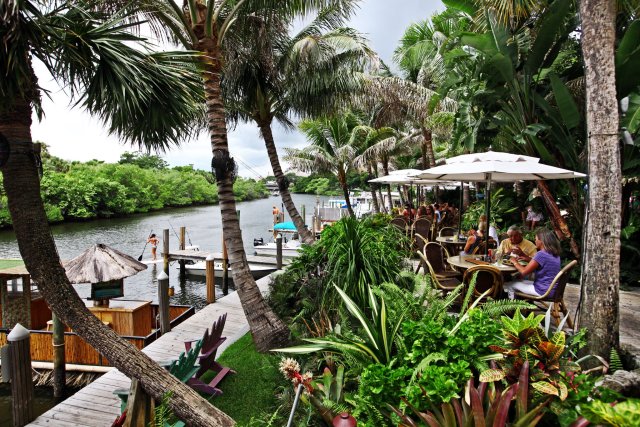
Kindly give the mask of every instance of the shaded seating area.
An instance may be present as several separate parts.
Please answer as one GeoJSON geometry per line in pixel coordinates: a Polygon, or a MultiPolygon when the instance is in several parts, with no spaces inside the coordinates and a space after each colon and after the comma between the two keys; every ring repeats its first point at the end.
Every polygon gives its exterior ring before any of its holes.
{"type": "Polygon", "coordinates": [[[439,290],[445,295],[455,289],[461,282],[460,280],[462,276],[459,272],[447,269],[444,261],[448,255],[445,248],[438,243],[432,242],[427,242],[422,251],[417,251],[421,259],[421,264],[418,269],[423,268],[425,274],[430,274],[435,288],[439,290]]]}
{"type": "Polygon", "coordinates": [[[390,223],[394,226],[401,230],[404,234],[408,234],[408,231],[411,229],[407,220],[404,216],[397,216],[392,219],[390,223]]]}
{"type": "Polygon", "coordinates": [[[454,236],[456,233],[457,235],[457,229],[453,227],[442,227],[439,231],[438,235],[439,237],[443,237],[454,236]]]}
{"type": "MultiPolygon", "coordinates": [[[[221,366],[216,360],[217,351],[220,346],[227,338],[222,336],[223,331],[227,316],[226,313],[213,322],[212,326],[206,330],[201,340],[202,344],[198,360],[199,367],[196,373],[186,381],[192,388],[200,392],[209,394],[213,396],[222,394],[222,391],[217,386],[227,374],[235,374],[236,372],[229,368],[221,366]],[[203,380],[208,371],[212,371],[216,375],[210,380],[203,380]]],[[[194,342],[198,342],[198,340],[193,340],[184,342],[186,352],[190,351],[194,342]]]]}
{"type": "MultiPolygon", "coordinates": [[[[525,300],[534,304],[544,311],[548,310],[551,304],[551,314],[558,326],[561,321],[560,312],[564,316],[568,316],[568,310],[564,300],[564,294],[568,279],[568,272],[574,268],[579,261],[573,260],[560,270],[560,271],[554,278],[548,290],[542,295],[531,295],[516,291],[515,294],[516,298],[525,300]]],[[[567,325],[573,329],[573,323],[570,316],[567,319],[567,325]]]]}

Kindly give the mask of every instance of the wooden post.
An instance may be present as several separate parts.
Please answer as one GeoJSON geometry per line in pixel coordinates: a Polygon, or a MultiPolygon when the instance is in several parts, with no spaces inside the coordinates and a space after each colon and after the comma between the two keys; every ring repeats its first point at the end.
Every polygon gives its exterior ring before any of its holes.
{"type": "Polygon", "coordinates": [[[12,408],[13,422],[13,427],[21,427],[31,422],[34,418],[33,406],[34,394],[31,363],[30,348],[30,335],[28,330],[18,323],[13,328],[7,337],[9,348],[9,361],[11,373],[12,408]]]}
{"type": "Polygon", "coordinates": [[[306,226],[306,208],[304,204],[301,207],[301,213],[304,226],[305,224],[306,226]]]}
{"type": "MultiPolygon", "coordinates": [[[[179,249],[183,251],[186,247],[186,228],[185,226],[181,226],[179,230],[179,239],[180,237],[179,245],[179,249]]],[[[185,265],[185,261],[183,260],[179,260],[179,265],[180,275],[181,277],[185,275],[186,273],[185,265]]]]}
{"type": "Polygon", "coordinates": [[[222,288],[224,295],[228,295],[228,282],[229,278],[228,269],[228,253],[226,244],[224,240],[224,236],[223,235],[222,246],[222,268],[223,272],[222,281],[222,288]]]}
{"type": "Polygon", "coordinates": [[[215,290],[215,274],[214,263],[215,259],[213,255],[209,255],[206,259],[206,295],[207,303],[215,303],[216,299],[215,290]]]}
{"type": "Polygon", "coordinates": [[[169,300],[168,290],[169,286],[169,277],[166,273],[162,272],[157,276],[158,286],[159,316],[160,318],[160,330],[161,334],[169,333],[170,329],[169,300]]]}
{"type": "Polygon", "coordinates": [[[282,234],[279,233],[276,238],[276,265],[277,269],[282,269],[283,262],[282,245],[282,234]]]}
{"type": "Polygon", "coordinates": [[[164,229],[163,232],[163,253],[164,267],[164,271],[168,276],[169,272],[169,229],[164,229]]]}
{"type": "Polygon", "coordinates": [[[52,339],[53,343],[53,385],[54,397],[59,398],[63,397],[66,384],[66,371],[64,331],[65,326],[55,313],[52,313],[53,331],[52,339]]]}
{"type": "Polygon", "coordinates": [[[127,401],[127,416],[123,426],[128,427],[145,427],[151,425],[154,417],[155,402],[142,388],[139,383],[135,378],[132,378],[129,394],[127,401]]]}

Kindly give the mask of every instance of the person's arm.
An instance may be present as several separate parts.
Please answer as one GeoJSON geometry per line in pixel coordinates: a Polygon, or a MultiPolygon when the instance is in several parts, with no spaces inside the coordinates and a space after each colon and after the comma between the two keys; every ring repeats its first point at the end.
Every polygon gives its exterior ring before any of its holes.
{"type": "Polygon", "coordinates": [[[476,240],[476,236],[474,235],[470,235],[468,238],[464,248],[464,252],[466,253],[470,253],[469,252],[470,247],[474,244],[476,240]]]}
{"type": "Polygon", "coordinates": [[[521,276],[526,276],[534,272],[539,266],[538,262],[536,260],[532,259],[531,259],[529,263],[525,266],[520,265],[518,261],[515,259],[511,259],[511,262],[516,269],[517,269],[521,276]]]}
{"type": "Polygon", "coordinates": [[[519,256],[518,257],[517,259],[519,260],[523,260],[528,262],[532,260],[532,256],[531,256],[526,253],[519,247],[515,247],[512,249],[512,253],[514,253],[519,256]]]}

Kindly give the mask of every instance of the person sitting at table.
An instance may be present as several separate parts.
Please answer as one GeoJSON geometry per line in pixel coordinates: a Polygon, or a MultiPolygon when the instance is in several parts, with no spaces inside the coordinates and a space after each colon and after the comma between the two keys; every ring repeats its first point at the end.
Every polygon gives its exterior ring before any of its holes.
{"type": "Polygon", "coordinates": [[[518,260],[530,261],[537,251],[536,245],[528,240],[524,239],[520,227],[513,225],[507,230],[508,239],[504,239],[500,244],[498,251],[504,255],[515,254],[518,260]]]}
{"type": "MultiPolygon", "coordinates": [[[[499,239],[497,231],[493,224],[489,224],[489,238],[491,238],[497,242],[498,243],[500,242],[499,239]]],[[[487,218],[484,214],[479,217],[478,228],[484,232],[486,228],[487,218]]]]}
{"type": "Polygon", "coordinates": [[[422,205],[417,209],[416,219],[423,218],[427,218],[427,210],[426,206],[422,205]]]}
{"type": "Polygon", "coordinates": [[[482,229],[475,230],[471,229],[468,233],[468,237],[464,249],[465,254],[472,254],[476,247],[478,247],[484,240],[484,234],[482,229]]]}
{"type": "MultiPolygon", "coordinates": [[[[511,297],[513,290],[531,295],[542,295],[546,292],[556,276],[561,271],[561,263],[560,259],[561,247],[555,233],[547,229],[539,229],[536,234],[535,243],[538,251],[526,266],[521,265],[515,257],[510,260],[522,278],[523,277],[535,272],[535,277],[533,281],[529,280],[521,280],[505,283],[504,288],[511,297]]],[[[553,297],[553,292],[549,295],[553,297]]]]}

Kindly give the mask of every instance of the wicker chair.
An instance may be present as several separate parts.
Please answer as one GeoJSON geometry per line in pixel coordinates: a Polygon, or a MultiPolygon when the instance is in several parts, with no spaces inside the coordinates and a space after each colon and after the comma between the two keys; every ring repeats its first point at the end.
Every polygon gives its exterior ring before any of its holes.
{"type": "MultiPolygon", "coordinates": [[[[563,299],[564,293],[568,278],[567,273],[577,265],[579,261],[573,260],[563,268],[560,271],[555,277],[544,295],[532,295],[516,291],[514,295],[518,298],[526,300],[534,304],[544,311],[548,309],[550,303],[552,306],[551,313],[558,326],[561,320],[560,315],[560,311],[567,317],[568,311],[563,299]],[[553,296],[550,295],[554,292],[553,296]]],[[[567,325],[573,329],[573,323],[570,316],[567,319],[567,325]]]]}
{"type": "Polygon", "coordinates": [[[441,237],[453,236],[456,234],[458,230],[456,228],[452,227],[444,227],[440,229],[438,236],[441,237]]]}
{"type": "Polygon", "coordinates": [[[430,220],[426,218],[418,218],[414,223],[412,227],[413,231],[412,233],[414,237],[415,241],[415,246],[416,250],[421,251],[426,243],[430,240],[430,236],[432,224],[430,220]]]}
{"type": "Polygon", "coordinates": [[[477,265],[466,270],[463,277],[463,282],[466,288],[469,286],[473,276],[477,274],[475,287],[474,290],[474,297],[477,298],[491,288],[491,292],[486,296],[496,299],[501,296],[503,289],[503,276],[498,268],[488,265],[477,265]]]}
{"type": "Polygon", "coordinates": [[[418,252],[419,256],[420,256],[425,267],[425,274],[430,274],[434,287],[438,290],[445,296],[452,291],[462,283],[455,277],[444,277],[439,275],[435,272],[433,267],[427,258],[425,254],[426,245],[422,252],[418,252]]]}
{"type": "Polygon", "coordinates": [[[403,216],[397,216],[392,219],[390,223],[394,226],[396,227],[406,234],[408,233],[409,227],[408,223],[405,217],[403,216]]]}
{"type": "MultiPolygon", "coordinates": [[[[459,284],[462,277],[461,273],[452,270],[445,261],[449,256],[449,254],[445,247],[436,242],[429,242],[425,244],[422,252],[420,252],[424,264],[425,259],[428,262],[437,278],[443,280],[453,278],[457,280],[459,284]]],[[[422,266],[425,267],[425,271],[427,270],[426,265],[422,266]]]]}

